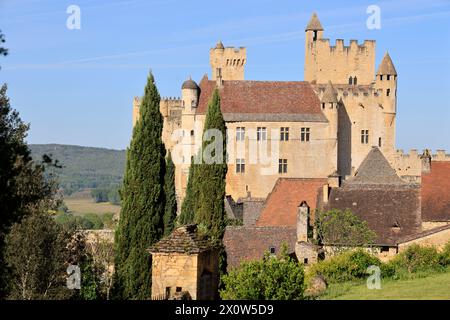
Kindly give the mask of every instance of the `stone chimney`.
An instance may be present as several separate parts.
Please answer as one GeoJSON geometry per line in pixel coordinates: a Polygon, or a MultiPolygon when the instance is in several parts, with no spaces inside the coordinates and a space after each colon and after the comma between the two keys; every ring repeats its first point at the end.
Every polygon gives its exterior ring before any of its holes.
{"type": "Polygon", "coordinates": [[[297,242],[307,242],[308,238],[309,212],[309,208],[306,202],[304,201],[303,201],[298,208],[297,221],[297,242]]]}
{"type": "Polygon", "coordinates": [[[429,173],[431,170],[431,155],[428,149],[425,149],[423,153],[420,157],[421,161],[422,173],[429,173]]]}
{"type": "Polygon", "coordinates": [[[324,184],[326,185],[323,185],[323,203],[328,203],[329,196],[329,192],[330,188],[328,184],[324,184]]]}

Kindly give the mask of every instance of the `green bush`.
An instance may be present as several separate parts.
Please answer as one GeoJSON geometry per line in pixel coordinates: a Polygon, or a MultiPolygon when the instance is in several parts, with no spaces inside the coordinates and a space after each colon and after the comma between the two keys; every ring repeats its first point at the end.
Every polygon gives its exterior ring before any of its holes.
{"type": "Polygon", "coordinates": [[[280,257],[274,257],[266,254],[263,260],[259,261],[243,262],[240,267],[229,272],[230,273],[221,277],[224,289],[220,291],[220,295],[223,300],[297,300],[304,299],[304,290],[305,290],[303,266],[291,258],[287,254],[287,250],[283,249],[280,257]]]}
{"type": "Polygon", "coordinates": [[[386,277],[391,277],[394,279],[405,278],[409,278],[413,276],[413,274],[427,274],[442,270],[442,267],[440,263],[440,255],[435,247],[426,247],[415,244],[410,246],[404,251],[400,253],[382,267],[382,274],[386,277]]]}
{"type": "Polygon", "coordinates": [[[441,266],[445,267],[449,267],[450,265],[450,240],[445,246],[443,250],[439,255],[439,262],[441,266]]]}
{"type": "Polygon", "coordinates": [[[355,280],[358,279],[365,278],[369,275],[366,272],[368,267],[372,265],[381,266],[381,261],[376,256],[361,249],[356,250],[343,252],[343,253],[332,257],[326,260],[321,261],[311,267],[309,271],[309,277],[313,277],[320,274],[328,283],[336,283],[355,280]]]}

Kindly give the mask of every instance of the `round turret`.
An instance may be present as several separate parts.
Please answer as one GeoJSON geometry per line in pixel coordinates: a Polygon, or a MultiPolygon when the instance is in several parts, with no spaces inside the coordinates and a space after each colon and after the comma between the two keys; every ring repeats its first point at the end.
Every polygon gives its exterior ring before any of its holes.
{"type": "Polygon", "coordinates": [[[185,81],[182,85],[182,94],[183,106],[187,108],[196,108],[198,103],[198,97],[200,89],[196,82],[189,78],[189,79],[185,81]]]}
{"type": "Polygon", "coordinates": [[[182,86],[182,90],[185,89],[187,89],[198,90],[199,88],[196,82],[194,81],[191,78],[189,79],[184,82],[183,82],[182,86]]]}

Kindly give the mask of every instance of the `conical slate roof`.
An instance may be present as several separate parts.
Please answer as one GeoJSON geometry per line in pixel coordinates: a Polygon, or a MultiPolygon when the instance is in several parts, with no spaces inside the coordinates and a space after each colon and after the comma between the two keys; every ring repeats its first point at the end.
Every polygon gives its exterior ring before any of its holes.
{"type": "Polygon", "coordinates": [[[180,227],[176,229],[167,237],[161,240],[150,248],[148,252],[155,253],[184,253],[189,254],[202,252],[211,249],[212,247],[211,243],[206,238],[199,235],[197,231],[197,225],[191,224],[180,227]]]}
{"type": "Polygon", "coordinates": [[[345,185],[347,187],[369,185],[373,186],[384,185],[403,186],[408,184],[400,178],[379,149],[378,147],[372,147],[371,151],[368,154],[361,164],[358,170],[353,178],[349,179],[345,185]]]}
{"type": "Polygon", "coordinates": [[[313,13],[313,14],[308,23],[306,27],[305,31],[312,30],[324,30],[320,22],[316,13],[313,13]]]}
{"type": "Polygon", "coordinates": [[[214,48],[219,49],[224,49],[224,45],[223,45],[222,41],[219,41],[216,45],[216,47],[214,48]]]}
{"type": "Polygon", "coordinates": [[[331,81],[328,81],[328,83],[326,87],[321,101],[324,103],[337,103],[338,101],[337,97],[337,93],[332,84],[331,81]]]}
{"type": "Polygon", "coordinates": [[[386,52],[378,69],[377,74],[378,75],[397,75],[397,73],[393,63],[388,53],[386,52]]]}

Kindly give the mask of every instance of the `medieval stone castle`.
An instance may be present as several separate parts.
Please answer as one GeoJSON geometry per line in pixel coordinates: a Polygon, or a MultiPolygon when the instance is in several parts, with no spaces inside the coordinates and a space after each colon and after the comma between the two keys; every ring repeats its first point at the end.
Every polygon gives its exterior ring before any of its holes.
{"type": "MultiPolygon", "coordinates": [[[[166,98],[161,100],[160,109],[164,119],[163,140],[171,155],[182,159],[176,166],[175,182],[178,199],[181,203],[185,194],[190,163],[190,155],[195,154],[200,146],[208,103],[215,88],[219,89],[222,111],[227,127],[227,171],[225,208],[229,217],[243,220],[243,226],[228,226],[223,241],[226,249],[229,268],[237,266],[244,260],[261,258],[266,251],[276,254],[284,241],[300,261],[306,264],[314,263],[325,248],[317,248],[310,239],[316,210],[349,209],[367,222],[377,235],[376,245],[381,258],[389,258],[413,243],[441,246],[450,240],[450,156],[440,149],[434,154],[426,150],[418,154],[417,149],[406,153],[395,148],[397,104],[397,73],[389,54],[385,54],[379,66],[375,66],[375,40],[366,40],[361,44],[352,39],[347,47],[340,38],[332,45],[324,36],[324,28],[315,13],[305,27],[305,48],[304,81],[259,81],[243,80],[247,61],[245,48],[226,47],[220,42],[210,50],[211,80],[206,74],[198,84],[190,78],[181,85],[181,98],[166,98]],[[256,146],[264,145],[277,157],[270,160],[275,169],[266,174],[267,163],[254,161],[256,146]]],[[[186,250],[177,251],[179,239],[188,239],[198,256],[195,265],[192,274],[209,274],[212,261],[200,257],[206,249],[196,237],[192,227],[185,227],[154,247],[152,252],[159,261],[165,261],[165,254],[186,255],[186,250]]],[[[179,276],[187,272],[185,267],[168,267],[171,271],[161,271],[155,266],[152,292],[163,294],[164,289],[181,286],[179,276]]],[[[203,294],[198,284],[207,281],[202,278],[187,289],[195,296],[203,294]]],[[[136,97],[133,103],[133,123],[138,122],[140,98],[136,97]]]]}
{"type": "MultiPolygon", "coordinates": [[[[206,74],[198,84],[190,79],[182,83],[181,98],[163,98],[161,102],[161,112],[164,118],[163,141],[170,151],[175,144],[180,142],[195,153],[195,144],[201,136],[208,102],[215,87],[219,86],[221,97],[221,106],[228,130],[236,135],[235,150],[246,150],[237,158],[228,159],[227,193],[235,200],[250,195],[257,198],[266,198],[279,178],[322,178],[332,176],[343,180],[352,175],[373,146],[378,146],[400,176],[415,181],[420,181],[422,166],[421,156],[413,149],[408,155],[395,148],[395,134],[397,106],[397,73],[388,52],[375,72],[375,41],[366,39],[362,45],[352,39],[349,46],[345,46],[343,39],[337,39],[335,45],[331,45],[329,39],[324,38],[324,30],[317,16],[313,15],[305,30],[305,48],[304,81],[293,82],[244,80],[245,65],[247,61],[245,48],[226,47],[220,42],[210,50],[211,80],[206,74]],[[261,163],[249,163],[249,144],[256,139],[265,139],[269,145],[273,140],[279,140],[279,162],[285,166],[278,173],[270,175],[260,175],[261,163]],[[178,129],[182,129],[187,134],[180,140],[172,135],[178,129]]],[[[186,187],[190,158],[186,157],[183,164],[177,166],[176,185],[179,201],[183,199],[186,187]]],[[[136,97],[133,103],[133,124],[138,120],[140,99],[136,97]]],[[[444,160],[450,160],[441,150],[433,158],[444,160]]]]}

